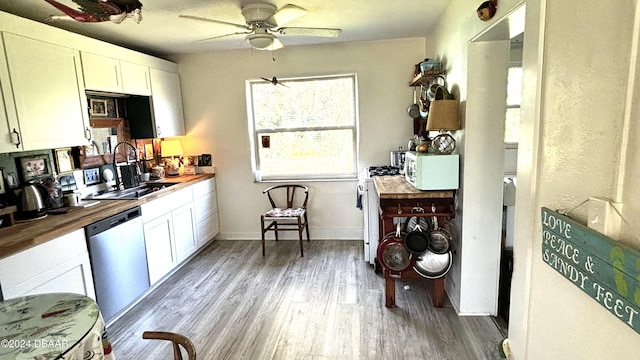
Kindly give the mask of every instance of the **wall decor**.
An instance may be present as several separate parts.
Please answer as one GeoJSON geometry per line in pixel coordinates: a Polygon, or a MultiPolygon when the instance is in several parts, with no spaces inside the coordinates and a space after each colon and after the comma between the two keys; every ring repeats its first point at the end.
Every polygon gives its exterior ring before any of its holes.
{"type": "Polygon", "coordinates": [[[562,214],[547,208],[542,208],[541,213],[542,237],[542,260],[570,282],[580,289],[612,315],[640,334],[640,266],[640,251],[610,238],[562,214]]]}
{"type": "Polygon", "coordinates": [[[50,163],[49,154],[44,153],[42,154],[22,157],[16,158],[17,164],[21,174],[22,182],[28,182],[51,176],[53,175],[50,163]]]}
{"type": "Polygon", "coordinates": [[[197,162],[198,166],[212,166],[212,158],[211,154],[203,154],[199,156],[197,162]]]}
{"type": "Polygon", "coordinates": [[[19,185],[17,178],[16,173],[12,172],[8,172],[6,175],[6,183],[8,188],[10,189],[14,189],[18,187],[19,185]]]}
{"type": "Polygon", "coordinates": [[[71,152],[71,148],[62,148],[60,149],[55,149],[55,159],[57,171],[59,173],[67,172],[72,171],[75,167],[73,159],[71,152]]]}
{"type": "Polygon", "coordinates": [[[93,1],[95,4],[91,5],[91,1],[80,2],[75,0],[74,3],[81,4],[85,6],[80,5],[75,9],[54,0],[44,0],[48,3],[66,15],[54,15],[50,16],[50,20],[66,20],[71,19],[80,22],[101,22],[110,21],[116,24],[119,24],[129,17],[138,24],[142,19],[141,11],[142,7],[142,3],[137,0],[100,0],[100,7],[97,0],[93,1]]]}
{"type": "Polygon", "coordinates": [[[487,0],[489,1],[484,1],[476,10],[478,18],[483,21],[487,21],[493,18],[497,10],[498,2],[497,0],[487,0]]]}
{"type": "Polygon", "coordinates": [[[107,117],[107,100],[105,99],[89,99],[90,105],[90,116],[95,117],[107,117]]]}

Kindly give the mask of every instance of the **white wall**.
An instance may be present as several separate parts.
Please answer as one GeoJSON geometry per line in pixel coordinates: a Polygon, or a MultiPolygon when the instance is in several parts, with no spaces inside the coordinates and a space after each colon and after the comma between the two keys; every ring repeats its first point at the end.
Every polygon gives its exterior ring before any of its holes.
{"type": "MultiPolygon", "coordinates": [[[[502,58],[490,59],[479,49],[471,60],[475,60],[476,64],[471,64],[468,53],[470,40],[507,15],[520,1],[500,1],[498,11],[493,20],[485,22],[479,20],[472,5],[463,1],[453,1],[442,17],[436,29],[429,39],[427,53],[431,56],[441,59],[445,65],[448,85],[460,103],[462,131],[456,131],[461,159],[461,188],[458,195],[460,205],[454,221],[454,229],[459,240],[452,268],[446,280],[446,290],[452,303],[460,314],[471,315],[497,314],[497,282],[499,269],[502,205],[502,172],[504,153],[502,142],[504,120],[497,117],[504,113],[504,106],[489,106],[491,98],[502,97],[506,100],[506,63],[508,59],[508,48],[494,49],[503,53],[502,58]],[[493,91],[489,82],[503,82],[504,88],[499,92],[493,91]],[[474,70],[476,77],[470,80],[467,75],[470,65],[483,71],[474,70]],[[470,85],[480,98],[469,98],[470,85]],[[496,61],[496,69],[492,72],[490,61],[496,61]]],[[[486,44],[477,46],[490,47],[494,45],[486,44]]]]}
{"type": "MultiPolygon", "coordinates": [[[[347,73],[356,72],[358,79],[359,115],[360,131],[359,168],[372,165],[388,165],[390,161],[389,151],[406,145],[412,133],[412,121],[406,110],[413,100],[412,90],[409,86],[414,65],[425,58],[425,38],[300,47],[286,47],[273,53],[243,50],[177,56],[182,84],[186,124],[188,135],[183,141],[186,153],[212,153],[216,170],[222,239],[260,239],[259,216],[269,205],[261,191],[271,184],[255,183],[251,172],[245,89],[245,80],[274,76],[282,78],[347,73]]],[[[310,187],[310,226],[312,239],[362,239],[363,216],[360,210],[356,209],[356,181],[307,182],[310,187]]]]}
{"type": "MultiPolygon", "coordinates": [[[[619,200],[624,203],[624,215],[631,224],[636,224],[640,218],[640,207],[636,204],[640,191],[638,157],[638,105],[634,105],[640,98],[640,89],[636,83],[630,93],[626,91],[628,79],[638,79],[635,72],[638,30],[636,24],[637,2],[632,0],[611,2],[553,1],[528,1],[523,60],[524,75],[521,134],[518,158],[518,179],[513,281],[509,330],[509,336],[514,359],[636,359],[640,351],[639,335],[541,260],[540,210],[541,206],[570,209],[590,196],[601,196],[619,200]]],[[[441,58],[448,59],[448,80],[458,87],[461,100],[467,100],[466,42],[492,24],[483,23],[472,16],[472,9],[467,0],[454,0],[432,38],[435,51],[441,58]]],[[[640,249],[637,225],[623,229],[623,240],[640,249]]],[[[515,1],[500,1],[497,20],[516,5],[515,1]]],[[[585,208],[579,208],[571,215],[579,221],[585,221],[585,208]]],[[[469,208],[482,205],[465,202],[463,212],[469,208]]],[[[482,150],[467,146],[464,151],[482,150]]]]}

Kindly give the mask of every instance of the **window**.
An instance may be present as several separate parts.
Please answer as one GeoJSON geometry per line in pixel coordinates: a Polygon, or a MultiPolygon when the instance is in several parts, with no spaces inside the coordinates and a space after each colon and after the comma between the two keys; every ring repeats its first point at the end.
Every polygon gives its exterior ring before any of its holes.
{"type": "Polygon", "coordinates": [[[522,93],[522,67],[510,67],[508,72],[507,93],[507,110],[505,122],[505,128],[504,143],[518,143],[520,119],[521,91],[522,93]]]}
{"type": "Polygon", "coordinates": [[[276,85],[264,80],[247,82],[247,94],[250,136],[253,153],[252,166],[257,181],[268,180],[288,180],[355,179],[357,175],[356,167],[357,141],[357,122],[356,75],[347,75],[279,80],[276,85]]]}

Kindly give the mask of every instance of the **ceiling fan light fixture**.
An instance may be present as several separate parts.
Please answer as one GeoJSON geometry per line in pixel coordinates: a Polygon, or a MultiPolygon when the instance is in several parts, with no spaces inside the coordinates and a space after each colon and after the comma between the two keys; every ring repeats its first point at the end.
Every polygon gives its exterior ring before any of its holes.
{"type": "Polygon", "coordinates": [[[272,34],[266,33],[259,33],[255,34],[251,34],[246,37],[246,39],[250,44],[253,48],[260,50],[268,50],[273,44],[276,37],[272,34]]]}

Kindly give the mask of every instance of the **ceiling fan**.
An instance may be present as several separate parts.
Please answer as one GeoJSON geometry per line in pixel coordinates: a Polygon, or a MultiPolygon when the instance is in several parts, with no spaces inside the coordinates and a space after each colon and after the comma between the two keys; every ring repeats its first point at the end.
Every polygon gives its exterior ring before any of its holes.
{"type": "Polygon", "coordinates": [[[336,37],[340,35],[342,29],[326,28],[294,27],[279,27],[305,14],[307,11],[300,7],[290,4],[285,5],[279,9],[274,5],[266,3],[247,4],[241,8],[241,13],[245,19],[246,24],[241,24],[189,15],[179,15],[179,17],[195,20],[232,26],[244,30],[242,31],[206,38],[199,41],[207,41],[228,36],[241,35],[246,35],[245,40],[254,48],[260,50],[274,50],[284,47],[276,35],[308,36],[323,37],[336,37]]]}

